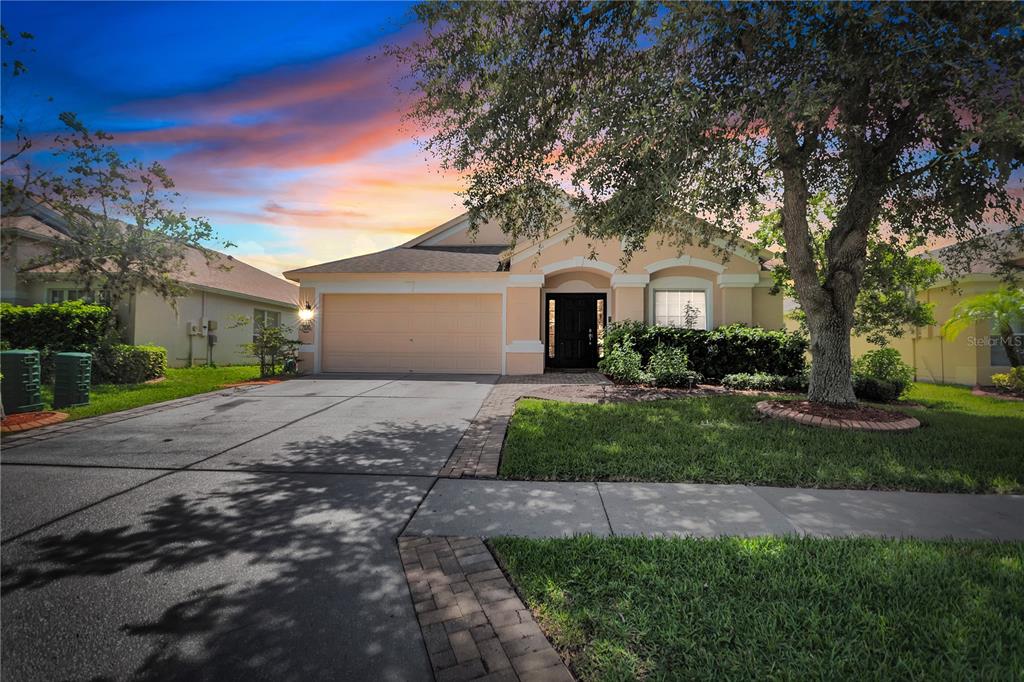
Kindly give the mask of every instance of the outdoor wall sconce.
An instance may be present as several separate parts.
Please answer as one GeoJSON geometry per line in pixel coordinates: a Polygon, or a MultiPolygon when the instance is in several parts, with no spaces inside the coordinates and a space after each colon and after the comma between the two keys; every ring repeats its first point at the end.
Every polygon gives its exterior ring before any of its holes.
{"type": "Polygon", "coordinates": [[[307,301],[298,311],[298,317],[300,324],[300,328],[302,332],[308,332],[311,330],[313,321],[315,317],[315,310],[312,304],[307,301]]]}

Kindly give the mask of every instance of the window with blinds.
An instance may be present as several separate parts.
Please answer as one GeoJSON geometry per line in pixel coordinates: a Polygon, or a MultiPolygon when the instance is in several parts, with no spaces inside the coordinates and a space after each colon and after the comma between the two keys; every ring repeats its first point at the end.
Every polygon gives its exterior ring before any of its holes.
{"type": "Polygon", "coordinates": [[[674,290],[656,290],[654,296],[655,309],[654,320],[657,325],[699,329],[707,329],[707,311],[706,292],[702,291],[674,290]]]}

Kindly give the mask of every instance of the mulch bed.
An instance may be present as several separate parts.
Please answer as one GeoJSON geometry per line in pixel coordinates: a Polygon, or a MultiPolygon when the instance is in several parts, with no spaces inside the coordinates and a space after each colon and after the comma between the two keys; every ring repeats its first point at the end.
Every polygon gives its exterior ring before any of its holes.
{"type": "Polygon", "coordinates": [[[221,388],[227,388],[251,386],[279,384],[287,380],[285,379],[255,379],[246,381],[226,384],[222,385],[221,388]]]}
{"type": "Polygon", "coordinates": [[[972,394],[978,396],[995,398],[1005,400],[1024,401],[1024,394],[1009,391],[1005,391],[997,388],[983,388],[979,386],[972,387],[972,394]]]}
{"type": "Polygon", "coordinates": [[[0,432],[5,433],[19,432],[54,424],[62,422],[68,418],[68,413],[49,411],[38,411],[34,412],[17,413],[5,416],[0,423],[0,432]]]}
{"type": "Polygon", "coordinates": [[[905,414],[861,405],[849,408],[824,405],[805,401],[762,401],[757,404],[757,411],[768,417],[786,419],[810,426],[822,426],[836,428],[875,431],[896,431],[913,429],[920,426],[920,422],[915,418],[905,414]]]}

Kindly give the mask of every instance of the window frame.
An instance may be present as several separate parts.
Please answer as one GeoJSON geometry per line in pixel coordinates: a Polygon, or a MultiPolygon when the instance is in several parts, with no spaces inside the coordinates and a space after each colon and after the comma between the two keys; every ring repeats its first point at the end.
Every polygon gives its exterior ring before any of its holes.
{"type": "Polygon", "coordinates": [[[705,312],[704,329],[709,330],[714,328],[714,313],[713,286],[712,281],[696,277],[684,276],[669,276],[652,279],[648,286],[647,307],[647,323],[656,324],[657,317],[656,310],[657,292],[676,291],[682,292],[703,293],[705,301],[705,312]]]}
{"type": "Polygon", "coordinates": [[[281,312],[268,309],[253,308],[253,324],[252,337],[254,344],[257,340],[257,321],[261,322],[265,327],[267,324],[267,318],[270,316],[276,316],[276,322],[270,325],[274,327],[282,327],[282,316],[281,312]]]}
{"type": "Polygon", "coordinates": [[[61,287],[48,287],[46,290],[46,302],[52,304],[74,301],[88,301],[87,296],[87,290],[79,288],[61,287]],[[60,300],[53,300],[53,295],[59,291],[61,295],[60,300]]]}

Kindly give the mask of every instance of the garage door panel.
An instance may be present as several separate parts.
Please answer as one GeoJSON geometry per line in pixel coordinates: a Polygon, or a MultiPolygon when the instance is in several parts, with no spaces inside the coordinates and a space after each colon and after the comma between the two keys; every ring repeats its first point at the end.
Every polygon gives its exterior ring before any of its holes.
{"type": "Polygon", "coordinates": [[[328,294],[323,297],[321,342],[323,351],[322,368],[326,371],[346,371],[499,373],[501,365],[501,296],[494,294],[394,294],[328,294]]]}

